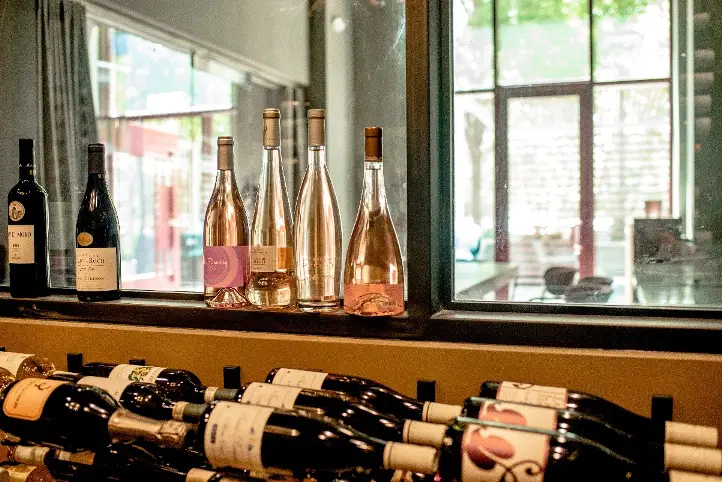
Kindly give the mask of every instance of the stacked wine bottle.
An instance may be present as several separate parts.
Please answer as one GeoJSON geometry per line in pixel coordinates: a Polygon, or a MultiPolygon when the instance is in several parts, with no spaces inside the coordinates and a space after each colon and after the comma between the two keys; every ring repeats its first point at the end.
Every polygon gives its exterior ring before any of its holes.
{"type": "Polygon", "coordinates": [[[48,360],[35,355],[4,352],[0,354],[0,429],[2,433],[0,480],[25,481],[142,481],[179,482],[296,479],[372,481],[429,480],[472,482],[552,482],[601,481],[697,482],[722,480],[722,452],[717,449],[718,435],[715,428],[670,422],[658,423],[596,396],[567,389],[506,382],[483,382],[479,397],[469,397],[461,406],[415,400],[372,380],[353,376],[283,368],[272,369],[264,381],[231,388],[207,387],[188,370],[143,365],[98,363],[77,363],[60,372],[48,360]]]}

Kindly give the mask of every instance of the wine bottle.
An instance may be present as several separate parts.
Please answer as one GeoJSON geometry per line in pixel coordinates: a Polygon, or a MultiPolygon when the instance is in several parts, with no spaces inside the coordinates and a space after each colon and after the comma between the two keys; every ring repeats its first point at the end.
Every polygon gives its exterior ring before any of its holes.
{"type": "MultiPolygon", "coordinates": [[[[254,382],[244,385],[239,389],[220,389],[213,394],[215,399],[247,404],[287,409],[300,409],[332,418],[367,435],[383,440],[441,447],[445,435],[446,427],[442,425],[410,420],[402,421],[390,415],[383,415],[367,405],[360,399],[338,392],[323,390],[306,389],[254,382]]],[[[206,409],[205,404],[189,404],[179,402],[174,411],[174,419],[191,423],[198,423],[206,409]]]]}
{"type": "Polygon", "coordinates": [[[583,392],[557,387],[551,387],[512,382],[485,381],[480,387],[480,397],[494,398],[504,401],[514,401],[543,406],[566,409],[589,414],[602,420],[631,435],[647,434],[646,438],[653,440],[663,440],[670,443],[708,447],[716,447],[718,443],[718,432],[716,428],[668,421],[664,423],[659,423],[625,409],[603,398],[583,392]]]}
{"type": "Polygon", "coordinates": [[[204,224],[204,298],[207,305],[214,308],[238,308],[249,305],[244,293],[249,274],[250,262],[248,224],[244,205],[236,183],[234,171],[233,138],[229,136],[218,137],[217,165],[218,169],[214,188],[206,212],[204,224]]]}
{"type": "Polygon", "coordinates": [[[276,109],[264,109],[263,114],[263,137],[264,155],[251,232],[251,273],[246,293],[248,300],[253,306],[263,309],[281,309],[295,307],[297,299],[297,287],[293,270],[294,262],[292,220],[286,190],[280,146],[280,111],[276,109]]]}
{"type": "Polygon", "coordinates": [[[21,465],[8,465],[2,468],[7,472],[9,482],[57,482],[58,480],[51,475],[46,468],[19,464],[21,465]]]}
{"type": "Polygon", "coordinates": [[[34,141],[30,139],[19,139],[19,181],[8,193],[8,254],[10,281],[10,294],[14,297],[37,297],[46,295],[49,287],[48,220],[47,192],[34,180],[34,141]]]}
{"type": "Polygon", "coordinates": [[[173,368],[92,362],[84,365],[79,372],[88,376],[104,377],[112,379],[151,383],[161,386],[164,390],[167,397],[174,401],[185,401],[197,403],[213,401],[213,395],[218,387],[207,387],[202,385],[200,379],[190,371],[173,368]]]}
{"type": "Polygon", "coordinates": [[[657,469],[660,473],[670,468],[717,474],[722,470],[722,452],[715,449],[665,444],[663,440],[651,441],[642,437],[634,437],[619,430],[601,420],[585,414],[562,409],[557,409],[476,397],[470,397],[465,401],[463,416],[482,420],[549,430],[561,433],[572,433],[598,443],[618,454],[657,469]]]}
{"type": "Polygon", "coordinates": [[[438,450],[431,448],[395,442],[386,442],[367,436],[329,418],[310,415],[288,410],[227,402],[214,402],[206,408],[198,428],[198,445],[203,447],[206,456],[213,467],[229,467],[260,472],[272,472],[290,475],[302,475],[308,470],[323,472],[344,472],[365,469],[398,469],[424,473],[436,473],[438,450]]]}
{"type": "Polygon", "coordinates": [[[294,218],[295,269],[298,285],[298,301],[300,309],[308,311],[319,311],[330,310],[338,307],[341,273],[341,220],[336,196],[326,164],[325,135],[325,111],[321,109],[309,109],[308,114],[308,166],[297,199],[294,218]]]}
{"type": "Polygon", "coordinates": [[[382,131],[380,127],[366,127],[365,132],[365,151],[364,176],[362,197],[347,251],[344,274],[344,310],[351,314],[365,316],[388,316],[400,314],[404,311],[404,271],[400,247],[387,204],[384,184],[382,154],[382,131]]]}
{"type": "Polygon", "coordinates": [[[173,420],[158,421],[137,415],[119,407],[116,401],[104,391],[95,387],[72,384],[64,381],[28,378],[10,383],[0,391],[0,429],[30,443],[47,445],[73,451],[88,449],[99,449],[109,445],[111,441],[126,442],[146,439],[153,444],[184,447],[190,426],[173,420]]]}
{"type": "Polygon", "coordinates": [[[105,146],[101,144],[89,144],[88,149],[88,178],[87,185],[76,223],[76,287],[78,299],[86,302],[115,300],[120,298],[120,276],[121,258],[118,217],[110,195],[105,175],[105,146]]]}
{"type": "Polygon", "coordinates": [[[514,480],[520,482],[540,481],[549,482],[632,482],[636,481],[653,482],[667,481],[667,476],[662,472],[619,455],[599,444],[570,433],[561,434],[553,431],[516,426],[510,426],[495,422],[459,418],[449,426],[447,433],[448,442],[441,451],[439,469],[442,480],[449,481],[477,482],[514,480]]]}
{"type": "Polygon", "coordinates": [[[47,359],[38,355],[9,352],[0,352],[0,367],[8,372],[14,377],[18,379],[33,377],[43,378],[54,372],[55,368],[53,363],[47,359]]]}
{"type": "Polygon", "coordinates": [[[331,390],[345,393],[359,398],[382,413],[393,415],[400,419],[418,420],[433,423],[447,424],[461,414],[462,410],[461,406],[432,402],[421,402],[406,396],[388,387],[374,381],[360,377],[284,368],[277,368],[270,371],[265,381],[271,384],[305,388],[331,390]]]}

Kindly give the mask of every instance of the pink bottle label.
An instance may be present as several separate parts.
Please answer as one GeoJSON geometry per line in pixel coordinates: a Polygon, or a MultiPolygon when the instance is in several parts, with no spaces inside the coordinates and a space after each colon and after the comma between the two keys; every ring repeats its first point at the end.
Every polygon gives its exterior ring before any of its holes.
{"type": "Polygon", "coordinates": [[[231,287],[240,287],[245,286],[249,276],[249,260],[250,252],[248,246],[204,246],[204,282],[205,286],[218,288],[231,287]]]}

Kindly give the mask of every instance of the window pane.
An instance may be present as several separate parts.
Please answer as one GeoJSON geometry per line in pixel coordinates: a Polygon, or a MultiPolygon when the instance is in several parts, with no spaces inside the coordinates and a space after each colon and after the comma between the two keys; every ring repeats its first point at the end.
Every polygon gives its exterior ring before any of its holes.
{"type": "Polygon", "coordinates": [[[595,37],[595,81],[606,81],[663,78],[670,76],[670,23],[669,0],[628,0],[622,1],[594,0],[593,8],[595,37]]]}
{"type": "Polygon", "coordinates": [[[645,217],[645,201],[659,201],[662,210],[656,216],[667,216],[671,215],[670,198],[671,177],[670,128],[670,104],[668,83],[658,84],[632,85],[595,88],[594,141],[594,185],[595,207],[594,219],[596,274],[612,277],[624,276],[625,226],[634,218],[645,217]]]}
{"type": "Polygon", "coordinates": [[[589,21],[587,0],[552,0],[541,2],[537,0],[497,0],[497,23],[499,42],[498,50],[500,75],[499,82],[503,85],[516,85],[587,80],[590,76],[589,55],[589,21]]]}
{"type": "Polygon", "coordinates": [[[454,74],[455,90],[460,91],[492,88],[494,86],[493,67],[492,0],[454,0],[453,9],[454,65],[454,74]]]}

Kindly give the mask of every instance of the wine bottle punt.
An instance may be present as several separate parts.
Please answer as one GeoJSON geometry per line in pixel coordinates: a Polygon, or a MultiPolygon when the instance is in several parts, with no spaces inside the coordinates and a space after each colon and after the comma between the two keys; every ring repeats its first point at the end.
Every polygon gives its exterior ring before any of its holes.
{"type": "Polygon", "coordinates": [[[717,447],[719,438],[717,428],[668,421],[661,423],[627,410],[607,400],[588,393],[557,387],[550,387],[523,383],[511,382],[486,381],[480,387],[480,397],[499,399],[503,401],[513,401],[581,412],[594,416],[633,436],[644,436],[651,440],[687,445],[694,445],[704,447],[717,447]]]}
{"type": "Polygon", "coordinates": [[[395,442],[386,442],[365,435],[327,417],[314,416],[294,411],[228,402],[213,402],[206,410],[198,427],[198,446],[202,447],[207,458],[214,468],[230,467],[263,473],[304,474],[309,470],[320,472],[348,472],[360,470],[387,469],[398,469],[424,473],[436,473],[438,450],[431,448],[395,442]]]}
{"type": "Polygon", "coordinates": [[[341,392],[359,398],[383,414],[393,415],[399,419],[418,420],[431,423],[446,424],[453,420],[461,414],[462,410],[461,406],[432,402],[422,402],[406,396],[388,387],[369,379],[353,376],[284,368],[277,368],[270,371],[265,381],[271,384],[305,388],[331,390],[341,392]]]}
{"type": "Polygon", "coordinates": [[[48,208],[47,193],[36,181],[34,175],[34,141],[30,139],[19,139],[19,181],[8,193],[8,254],[10,281],[10,294],[14,297],[39,297],[47,294],[49,285],[48,222],[48,208]]]}
{"type": "Polygon", "coordinates": [[[121,256],[118,218],[106,180],[105,169],[105,146],[101,144],[89,144],[88,149],[88,179],[85,194],[78,215],[76,225],[76,288],[78,299],[85,302],[115,300],[120,298],[121,256]]]}

